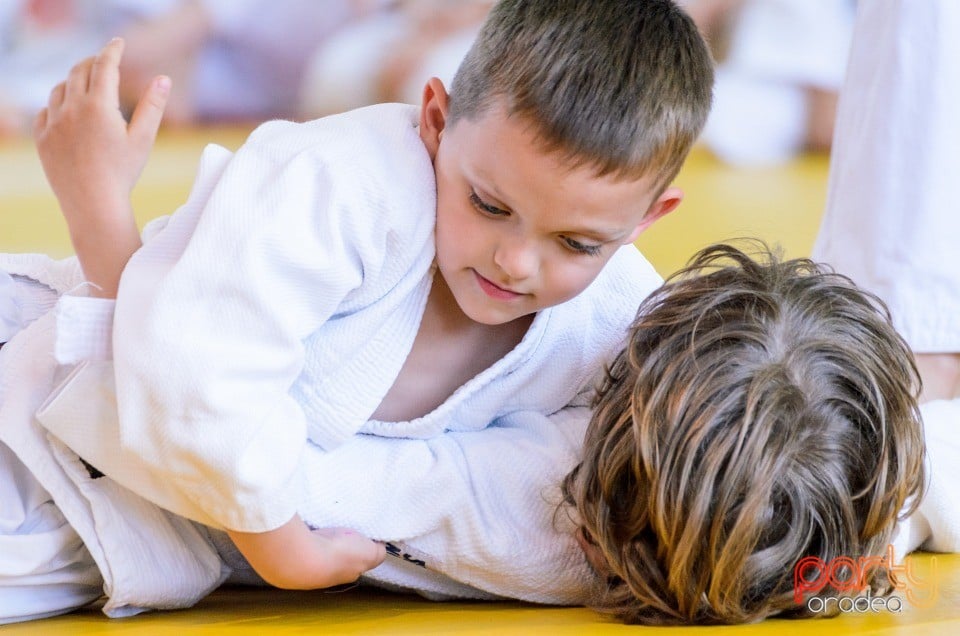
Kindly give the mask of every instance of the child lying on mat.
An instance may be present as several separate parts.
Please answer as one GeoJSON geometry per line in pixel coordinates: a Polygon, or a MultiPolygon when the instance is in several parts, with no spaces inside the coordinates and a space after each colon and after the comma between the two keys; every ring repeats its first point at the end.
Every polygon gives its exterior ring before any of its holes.
{"type": "Polygon", "coordinates": [[[632,623],[743,623],[770,617],[835,614],[837,601],[824,611],[810,599],[890,594],[888,544],[897,559],[920,546],[937,551],[960,551],[960,496],[951,486],[960,475],[960,401],[925,404],[927,453],[916,398],[920,386],[910,352],[892,326],[883,304],[840,275],[807,260],[782,261],[762,251],[755,260],[732,247],[718,246],[705,250],[642,304],[628,343],[612,366],[591,412],[574,406],[553,415],[516,414],[481,432],[448,435],[437,441],[356,439],[325,458],[308,460],[310,483],[318,485],[301,510],[307,520],[349,524],[372,536],[395,538],[430,567],[488,593],[540,601],[584,602],[632,623]],[[827,565],[843,558],[877,557],[856,587],[821,579],[824,568],[797,568],[814,558],[827,565]],[[365,461],[383,471],[333,487],[326,485],[365,461]],[[451,494],[435,507],[425,503],[421,481],[451,494]],[[595,574],[584,574],[570,535],[575,535],[595,574]],[[344,486],[349,500],[368,502],[367,510],[340,510],[344,486]],[[418,513],[385,518],[376,511],[411,509],[418,513]],[[561,483],[565,503],[557,509],[557,483],[561,483]],[[389,475],[406,475],[383,489],[389,475]],[[923,498],[925,473],[931,483],[923,498]]]}
{"type": "MultiPolygon", "coordinates": [[[[851,590],[845,577],[806,587],[799,598],[794,566],[812,558],[826,564],[843,557],[885,556],[897,521],[919,508],[924,485],[924,437],[916,400],[921,385],[909,349],[891,324],[883,303],[845,278],[807,260],[755,262],[731,248],[719,247],[699,254],[686,272],[644,301],[628,346],[616,359],[594,405],[581,463],[563,480],[564,493],[582,523],[579,538],[592,565],[604,581],[597,605],[629,623],[742,623],[769,617],[811,615],[810,592],[834,597],[889,594],[893,583],[882,564],[874,563],[851,590]]],[[[804,575],[815,579],[824,573],[812,567],[804,575]]],[[[955,462],[960,435],[952,435],[955,462]]]]}
{"type": "MultiPolygon", "coordinates": [[[[916,399],[920,386],[911,353],[893,327],[882,303],[846,278],[807,260],[781,261],[762,250],[755,260],[730,246],[709,247],[642,304],[627,346],[618,356],[590,412],[573,407],[551,416],[509,417],[468,441],[454,436],[428,448],[413,440],[357,440],[321,461],[310,461],[311,484],[329,483],[352,464],[371,460],[388,474],[415,474],[417,462],[435,458],[430,470],[444,489],[471,495],[428,518],[436,529],[415,537],[396,535],[416,555],[459,581],[499,594],[537,600],[521,586],[535,580],[539,592],[587,603],[626,622],[699,624],[752,622],[771,616],[811,616],[837,613],[838,603],[810,601],[892,593],[888,545],[897,560],[920,546],[935,551],[960,551],[960,496],[952,486],[960,476],[960,400],[924,404],[925,431],[916,399]],[[872,558],[863,578],[848,586],[844,575],[825,581],[825,565],[844,558],[872,558]],[[586,579],[572,559],[569,535],[574,534],[595,573],[586,579]],[[554,507],[556,483],[562,483],[564,506],[554,507]]],[[[378,519],[375,513],[339,511],[332,501],[339,488],[314,493],[303,509],[305,518],[344,521],[374,536],[383,536],[395,519],[378,519]]],[[[383,488],[380,479],[356,480],[348,484],[349,498],[369,502],[373,511],[416,504],[414,498],[383,488]]],[[[929,602],[931,582],[911,591],[929,602]]]]}
{"type": "MultiPolygon", "coordinates": [[[[817,587],[813,568],[799,586],[793,572],[802,559],[883,556],[892,540],[898,557],[921,545],[935,550],[960,550],[960,501],[952,488],[960,462],[959,403],[932,403],[926,411],[930,494],[923,499],[924,439],[915,398],[919,386],[909,352],[878,301],[843,278],[807,261],[752,260],[732,247],[719,246],[703,251],[688,268],[645,301],[591,414],[585,406],[571,406],[549,417],[536,412],[514,412],[481,431],[458,432],[421,440],[357,436],[331,452],[309,447],[303,459],[305,478],[297,512],[312,526],[345,525],[389,543],[392,557],[364,577],[367,581],[442,597],[515,598],[545,603],[590,604],[634,623],[737,623],[777,615],[811,615],[810,598],[857,595],[863,588],[840,590],[829,584],[817,587]],[[894,542],[895,523],[912,511],[894,542]]],[[[104,587],[121,609],[185,606],[197,600],[174,598],[175,586],[195,575],[195,563],[211,563],[210,588],[224,579],[249,580],[247,565],[221,532],[200,528],[203,539],[188,543],[189,527],[160,531],[156,517],[105,478],[78,466],[72,478],[97,517],[114,521],[91,529],[72,504],[75,496],[51,475],[48,467],[24,453],[3,464],[12,472],[22,458],[51,491],[46,498],[26,467],[19,468],[17,490],[39,491],[30,533],[1,537],[16,553],[61,541],[64,549],[45,577],[0,576],[4,589],[28,598],[50,593],[46,613],[79,607],[99,596],[94,561],[104,575],[104,587]],[[176,536],[192,559],[165,558],[171,536],[176,536]],[[78,536],[55,511],[53,496],[92,553],[77,548],[78,536]]],[[[31,356],[27,346],[41,330],[32,326],[0,353],[0,369],[31,356]]],[[[85,412],[41,408],[43,426],[56,429],[56,421],[96,414],[109,420],[109,402],[85,412]]],[[[890,591],[884,563],[877,563],[862,582],[875,595],[890,591]]],[[[91,405],[110,392],[108,382],[87,392],[91,405]]],[[[54,461],[70,468],[62,448],[54,461]]],[[[6,428],[24,427],[7,419],[6,428]]]]}
{"type": "Polygon", "coordinates": [[[350,533],[312,533],[296,514],[300,458],[309,441],[329,451],[359,432],[394,437],[431,437],[451,429],[476,430],[513,411],[555,412],[588,388],[596,371],[615,353],[638,303],[660,280],[631,244],[642,231],[681,202],[679,190],[668,187],[707,117],[712,81],[710,56],[692,21],[669,0],[503,2],[496,5],[454,82],[450,97],[438,79],[428,81],[421,106],[381,105],[303,124],[275,122],[261,126],[235,154],[214,147],[205,152],[191,198],[142,249],[128,196],[147,157],[170,87],[165,77],[156,79],[126,125],[118,111],[117,84],[122,42],[113,40],[98,56],[81,62],[53,92],[36,125],[39,155],[66,218],[83,272],[105,297],[118,293],[113,341],[120,424],[115,430],[95,425],[69,444],[107,474],[127,473],[125,486],[190,519],[226,530],[262,576],[280,587],[313,588],[349,581],[384,558],[383,547],[350,533]],[[111,436],[124,452],[104,454],[111,436]]]}

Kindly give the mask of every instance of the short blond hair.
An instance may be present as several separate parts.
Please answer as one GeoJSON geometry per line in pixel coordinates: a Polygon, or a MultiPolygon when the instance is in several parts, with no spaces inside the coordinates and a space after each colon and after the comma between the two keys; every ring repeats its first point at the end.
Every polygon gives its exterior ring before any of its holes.
{"type": "Polygon", "coordinates": [[[629,178],[649,178],[662,188],[676,175],[706,121],[711,105],[714,74],[709,49],[692,20],[672,0],[500,0],[492,9],[477,38],[454,77],[450,91],[449,126],[461,118],[474,119],[498,103],[504,106],[507,113],[531,124],[546,149],[561,154],[574,168],[583,165],[595,168],[598,174],[629,178]]]}
{"type": "MultiPolygon", "coordinates": [[[[564,495],[575,507],[583,528],[605,559],[612,575],[596,602],[597,608],[630,623],[744,623],[775,615],[804,616],[811,612],[794,598],[793,568],[801,559],[884,554],[899,513],[915,504],[924,485],[924,447],[917,402],[919,379],[911,353],[892,326],[884,303],[842,276],[806,259],[782,261],[761,245],[758,260],[731,246],[708,247],[642,304],[626,349],[617,357],[597,398],[580,465],[564,479],[564,495]]],[[[889,594],[892,583],[879,568],[866,577],[874,595],[889,594]]],[[[828,585],[820,595],[851,596],[828,585]]]]}

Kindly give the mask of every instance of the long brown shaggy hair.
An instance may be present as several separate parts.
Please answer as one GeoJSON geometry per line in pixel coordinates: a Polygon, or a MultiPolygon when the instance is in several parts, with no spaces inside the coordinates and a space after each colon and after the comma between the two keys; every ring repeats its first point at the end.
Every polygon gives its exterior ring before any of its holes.
{"type": "MultiPolygon", "coordinates": [[[[615,359],[596,400],[581,463],[565,478],[563,489],[567,502],[575,506],[582,528],[606,562],[610,576],[595,606],[629,623],[744,623],[776,615],[809,616],[806,604],[794,601],[793,567],[803,557],[835,558],[885,554],[898,514],[911,512],[924,486],[924,447],[918,408],[919,379],[909,348],[892,327],[884,303],[844,277],[808,260],[781,261],[760,243],[758,258],[724,244],[707,248],[642,304],[626,349],[615,359]]],[[[874,596],[889,594],[892,584],[884,568],[874,568],[865,578],[874,596]]],[[[843,597],[860,593],[826,586],[819,595],[843,597]]]]}

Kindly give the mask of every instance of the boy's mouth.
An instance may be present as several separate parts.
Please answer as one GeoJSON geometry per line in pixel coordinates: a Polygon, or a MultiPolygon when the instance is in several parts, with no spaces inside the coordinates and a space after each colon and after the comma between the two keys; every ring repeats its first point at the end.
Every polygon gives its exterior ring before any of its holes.
{"type": "Polygon", "coordinates": [[[481,289],[490,297],[496,300],[505,301],[509,301],[524,295],[517,292],[501,287],[484,277],[474,270],[474,274],[481,289]]]}

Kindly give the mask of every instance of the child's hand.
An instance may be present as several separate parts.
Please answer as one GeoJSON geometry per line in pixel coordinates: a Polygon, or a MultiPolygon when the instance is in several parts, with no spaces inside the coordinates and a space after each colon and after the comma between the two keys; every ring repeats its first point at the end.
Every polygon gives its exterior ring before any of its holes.
{"type": "Polygon", "coordinates": [[[352,531],[340,528],[310,530],[298,515],[276,530],[260,533],[245,533],[228,531],[228,535],[256,572],[268,583],[276,587],[287,589],[318,589],[353,582],[363,573],[379,565],[385,557],[385,547],[352,531]]]}
{"type": "Polygon", "coordinates": [[[60,202],[69,225],[98,219],[81,218],[85,215],[104,215],[103,210],[115,209],[117,201],[126,202],[146,162],[160,123],[170,86],[167,77],[157,77],[139,101],[128,126],[120,111],[118,98],[119,76],[118,68],[124,44],[121,39],[113,39],[98,54],[75,65],[66,80],[55,87],[51,93],[48,106],[39,113],[35,121],[34,132],[40,158],[49,181],[60,202]]]}
{"type": "Polygon", "coordinates": [[[150,85],[138,104],[128,125],[120,112],[118,99],[119,73],[118,68],[124,41],[115,38],[105,46],[98,55],[82,61],[72,69],[66,81],[57,85],[51,93],[48,106],[39,113],[34,124],[34,135],[39,155],[48,180],[59,202],[81,265],[88,279],[99,287],[102,295],[109,296],[114,293],[124,265],[140,244],[139,237],[130,202],[130,194],[145,165],[159,127],[170,86],[168,78],[158,77],[150,85]]]}

